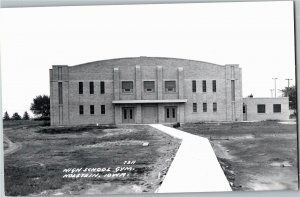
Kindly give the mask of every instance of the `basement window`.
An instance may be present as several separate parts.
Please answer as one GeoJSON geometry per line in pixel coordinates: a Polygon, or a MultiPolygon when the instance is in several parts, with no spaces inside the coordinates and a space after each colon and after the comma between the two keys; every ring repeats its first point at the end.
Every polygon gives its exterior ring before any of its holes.
{"type": "Polygon", "coordinates": [[[203,112],[207,112],[207,103],[203,103],[203,112]]]}
{"type": "Polygon", "coordinates": [[[193,103],[193,112],[197,112],[197,103],[193,103]]]}
{"type": "Polygon", "coordinates": [[[82,115],[84,114],[84,107],[85,106],[81,105],[79,107],[79,114],[82,115]]]}
{"type": "Polygon", "coordinates": [[[94,105],[90,105],[90,114],[93,115],[94,115],[94,105]]]}

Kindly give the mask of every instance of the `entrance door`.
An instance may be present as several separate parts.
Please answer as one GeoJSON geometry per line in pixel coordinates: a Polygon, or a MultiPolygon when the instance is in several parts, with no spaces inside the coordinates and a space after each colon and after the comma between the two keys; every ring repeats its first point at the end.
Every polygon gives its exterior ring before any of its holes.
{"type": "Polygon", "coordinates": [[[167,106],[169,107],[165,107],[165,122],[176,122],[177,120],[177,107],[173,106],[167,106]]]}
{"type": "Polygon", "coordinates": [[[134,123],[134,108],[128,107],[124,108],[122,108],[122,123],[134,123]]]}

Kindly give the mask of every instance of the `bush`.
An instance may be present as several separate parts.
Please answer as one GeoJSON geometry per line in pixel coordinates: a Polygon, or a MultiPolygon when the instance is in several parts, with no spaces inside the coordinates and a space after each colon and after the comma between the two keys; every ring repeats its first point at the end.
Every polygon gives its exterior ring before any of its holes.
{"type": "Polygon", "coordinates": [[[180,123],[178,122],[174,124],[173,123],[173,128],[177,128],[180,127],[180,123]]]}

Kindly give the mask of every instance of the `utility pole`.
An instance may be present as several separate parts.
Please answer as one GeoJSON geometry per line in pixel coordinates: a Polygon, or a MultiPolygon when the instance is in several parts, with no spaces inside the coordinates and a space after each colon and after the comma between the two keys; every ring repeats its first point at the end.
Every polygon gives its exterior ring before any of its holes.
{"type": "Polygon", "coordinates": [[[293,79],[286,78],[288,79],[284,79],[288,81],[288,87],[289,89],[290,81],[293,79]]]}
{"type": "Polygon", "coordinates": [[[276,80],[279,78],[272,78],[274,81],[275,89],[274,87],[275,95],[275,99],[276,97],[276,80]]]}
{"type": "Polygon", "coordinates": [[[273,98],[273,90],[275,89],[270,89],[271,93],[271,97],[273,98]]]}

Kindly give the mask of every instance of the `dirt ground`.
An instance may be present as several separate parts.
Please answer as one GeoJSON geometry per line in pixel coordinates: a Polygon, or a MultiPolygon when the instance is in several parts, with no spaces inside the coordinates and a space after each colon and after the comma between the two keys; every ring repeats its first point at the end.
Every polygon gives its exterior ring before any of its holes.
{"type": "Polygon", "coordinates": [[[178,129],[210,139],[214,150],[224,171],[227,178],[230,182],[234,191],[252,191],[275,190],[298,190],[297,138],[297,134],[296,125],[286,124],[280,124],[275,121],[264,121],[262,122],[221,123],[193,123],[181,125],[178,129]]]}
{"type": "Polygon", "coordinates": [[[24,195],[55,195],[64,194],[68,195],[81,194],[105,194],[128,193],[153,192],[159,187],[180,145],[180,141],[169,136],[148,126],[131,126],[114,128],[106,127],[85,127],[59,128],[51,129],[48,127],[42,127],[41,124],[27,122],[23,124],[9,122],[7,125],[4,121],[5,175],[5,191],[7,196],[24,195]],[[89,175],[99,175],[99,177],[63,177],[71,174],[76,175],[83,173],[83,169],[87,169],[89,175]],[[81,169],[80,173],[73,173],[62,170],[81,169]],[[97,173],[89,172],[91,168],[99,170],[97,173]],[[120,172],[116,172],[116,168],[124,170],[120,172]],[[102,171],[104,168],[111,171],[102,171]]]}

